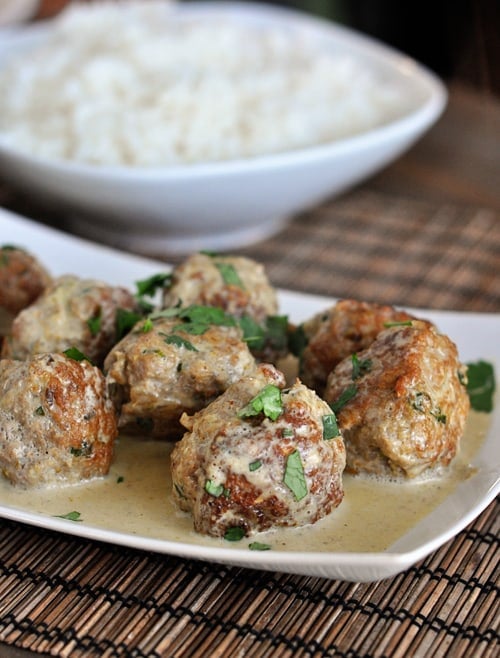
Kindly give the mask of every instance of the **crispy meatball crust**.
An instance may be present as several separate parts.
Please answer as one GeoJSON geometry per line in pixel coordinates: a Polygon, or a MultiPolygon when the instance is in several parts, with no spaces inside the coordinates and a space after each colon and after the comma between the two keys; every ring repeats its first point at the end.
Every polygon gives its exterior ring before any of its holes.
{"type": "Polygon", "coordinates": [[[111,286],[100,281],[81,279],[75,276],[65,275],[54,280],[36,302],[21,312],[14,320],[11,333],[3,343],[2,357],[22,360],[39,353],[60,352],[72,347],[76,347],[97,365],[102,365],[104,358],[116,341],[116,315],[118,309],[135,310],[136,302],[132,294],[124,288],[111,286]]]}
{"type": "Polygon", "coordinates": [[[355,394],[337,413],[347,449],[347,470],[356,473],[361,471],[378,475],[415,477],[431,467],[448,465],[456,453],[469,409],[469,398],[464,384],[466,369],[459,361],[456,346],[448,337],[439,333],[431,323],[423,321],[412,321],[410,326],[395,326],[380,333],[370,347],[356,355],[360,364],[364,364],[359,377],[353,380],[353,360],[347,357],[330,373],[324,397],[334,408],[341,395],[350,388],[355,394]]]}
{"type": "Polygon", "coordinates": [[[64,483],[75,483],[107,474],[112,460],[114,443],[117,434],[117,422],[114,408],[106,393],[105,380],[100,370],[86,361],[77,362],[60,354],[43,354],[26,361],[0,360],[0,471],[13,484],[25,488],[43,487],[64,483]]]}
{"type": "Polygon", "coordinates": [[[4,245],[0,247],[0,308],[13,316],[17,315],[20,311],[28,306],[38,298],[50,282],[51,278],[48,272],[32,254],[18,247],[4,245]]]}
{"type": "Polygon", "coordinates": [[[178,439],[184,432],[178,420],[184,412],[192,413],[204,407],[227,388],[232,383],[255,369],[255,361],[242,337],[239,327],[210,325],[201,335],[193,335],[179,328],[179,320],[175,318],[157,318],[146,332],[143,320],[112,349],[105,361],[107,384],[120,414],[119,427],[125,431],[159,438],[178,439]]]}
{"type": "Polygon", "coordinates": [[[243,378],[207,407],[193,416],[183,416],[182,421],[188,431],[175,446],[171,456],[174,498],[180,509],[192,513],[196,532],[222,538],[230,528],[240,528],[246,536],[278,526],[299,526],[316,522],[339,505],[343,497],[342,473],[345,465],[345,449],[341,435],[325,440],[323,433],[323,417],[332,415],[329,406],[313,392],[298,381],[289,389],[282,390],[283,411],[276,421],[262,415],[248,418],[238,416],[239,412],[269,383],[284,389],[284,376],[272,366],[263,364],[252,376],[243,378]],[[300,497],[284,482],[288,458],[294,453],[302,464],[307,491],[300,497]],[[207,491],[207,482],[216,487],[215,496],[213,488],[207,491]]]}
{"type": "Polygon", "coordinates": [[[276,292],[269,282],[263,266],[249,258],[229,256],[214,256],[198,253],[191,256],[173,270],[172,277],[172,285],[164,293],[163,306],[168,307],[174,306],[180,303],[184,306],[199,304],[220,307],[228,313],[237,317],[248,315],[259,323],[264,323],[267,317],[277,313],[278,305],[276,292]]]}
{"type": "Polygon", "coordinates": [[[405,312],[390,306],[347,299],[339,301],[332,307],[324,312],[318,314],[302,325],[307,344],[301,356],[300,374],[302,381],[322,395],[329,374],[338,363],[345,358],[368,347],[380,332],[385,329],[386,323],[411,320],[412,316],[405,312]]]}

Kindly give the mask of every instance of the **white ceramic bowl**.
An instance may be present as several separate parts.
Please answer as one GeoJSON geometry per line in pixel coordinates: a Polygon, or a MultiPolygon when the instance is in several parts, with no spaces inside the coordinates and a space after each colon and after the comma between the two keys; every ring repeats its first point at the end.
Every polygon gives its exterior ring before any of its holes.
{"type": "MultiPolygon", "coordinates": [[[[200,249],[229,250],[264,238],[281,229],[292,216],[344,191],[380,169],[405,151],[437,120],[445,105],[447,96],[444,86],[434,75],[409,58],[381,44],[343,27],[296,12],[269,6],[231,3],[189,3],[178,10],[198,16],[230,13],[236,20],[283,26],[312,36],[325,49],[347,54],[386,78],[404,87],[415,101],[409,112],[401,118],[358,135],[319,146],[259,157],[213,163],[154,168],[97,166],[30,156],[0,141],[0,172],[5,179],[35,195],[50,199],[66,210],[77,232],[127,248],[186,251],[200,249]]],[[[51,25],[0,30],[0,63],[7,53],[33,46],[42,40],[51,25]]]]}

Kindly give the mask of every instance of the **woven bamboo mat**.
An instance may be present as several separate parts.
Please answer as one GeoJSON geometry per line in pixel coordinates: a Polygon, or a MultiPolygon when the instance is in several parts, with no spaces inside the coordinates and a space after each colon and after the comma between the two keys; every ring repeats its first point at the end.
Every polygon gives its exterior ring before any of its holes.
{"type": "Polygon", "coordinates": [[[378,583],[362,584],[226,568],[73,539],[8,522],[0,524],[0,639],[36,652],[76,658],[93,656],[143,658],[186,656],[304,657],[437,656],[496,658],[500,647],[498,631],[499,598],[498,577],[498,506],[494,503],[460,535],[423,561],[399,576],[378,583]]]}
{"type": "MultiPolygon", "coordinates": [[[[10,522],[0,521],[0,642],[36,653],[74,658],[87,657],[161,658],[181,656],[275,658],[446,656],[462,658],[495,658],[500,655],[499,620],[499,505],[495,503],[454,539],[403,574],[377,583],[363,584],[229,568],[136,551],[60,535],[10,522]]],[[[261,244],[241,251],[263,262],[275,286],[340,297],[353,297],[420,307],[500,312],[500,215],[495,211],[464,205],[446,205],[387,195],[366,187],[294,220],[283,233],[261,244]]],[[[150,254],[174,262],[173,254],[150,254]]]]}
{"type": "Polygon", "coordinates": [[[278,286],[337,297],[346,297],[427,308],[500,312],[500,213],[493,210],[464,205],[440,204],[389,195],[364,188],[345,196],[295,220],[288,229],[272,239],[245,252],[264,263],[274,283],[278,286]]]}

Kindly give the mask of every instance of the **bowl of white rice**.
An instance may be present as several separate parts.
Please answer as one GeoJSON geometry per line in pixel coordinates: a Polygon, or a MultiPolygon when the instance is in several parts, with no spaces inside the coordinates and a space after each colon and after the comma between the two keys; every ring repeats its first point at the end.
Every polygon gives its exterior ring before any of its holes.
{"type": "Polygon", "coordinates": [[[446,91],[439,80],[415,61],[351,30],[295,11],[260,4],[220,2],[178,4],[155,0],[74,4],[57,17],[39,24],[0,29],[0,173],[12,184],[63,209],[75,230],[95,239],[139,250],[193,251],[199,248],[227,250],[260,240],[284,228],[291,217],[355,185],[402,154],[437,120],[446,103],[446,91]]]}

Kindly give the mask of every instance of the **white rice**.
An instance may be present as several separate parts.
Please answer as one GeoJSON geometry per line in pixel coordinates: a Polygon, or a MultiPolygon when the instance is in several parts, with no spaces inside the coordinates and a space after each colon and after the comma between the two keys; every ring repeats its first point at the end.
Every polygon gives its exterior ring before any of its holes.
{"type": "Polygon", "coordinates": [[[321,144],[366,131],[406,113],[410,102],[399,87],[382,81],[351,57],[320,52],[306,37],[299,42],[289,32],[275,28],[267,30],[229,20],[223,22],[179,20],[175,7],[162,1],[140,1],[120,3],[74,4],[55,20],[49,40],[34,53],[20,54],[0,71],[0,138],[31,154],[102,165],[165,166],[246,158],[321,144]]]}

